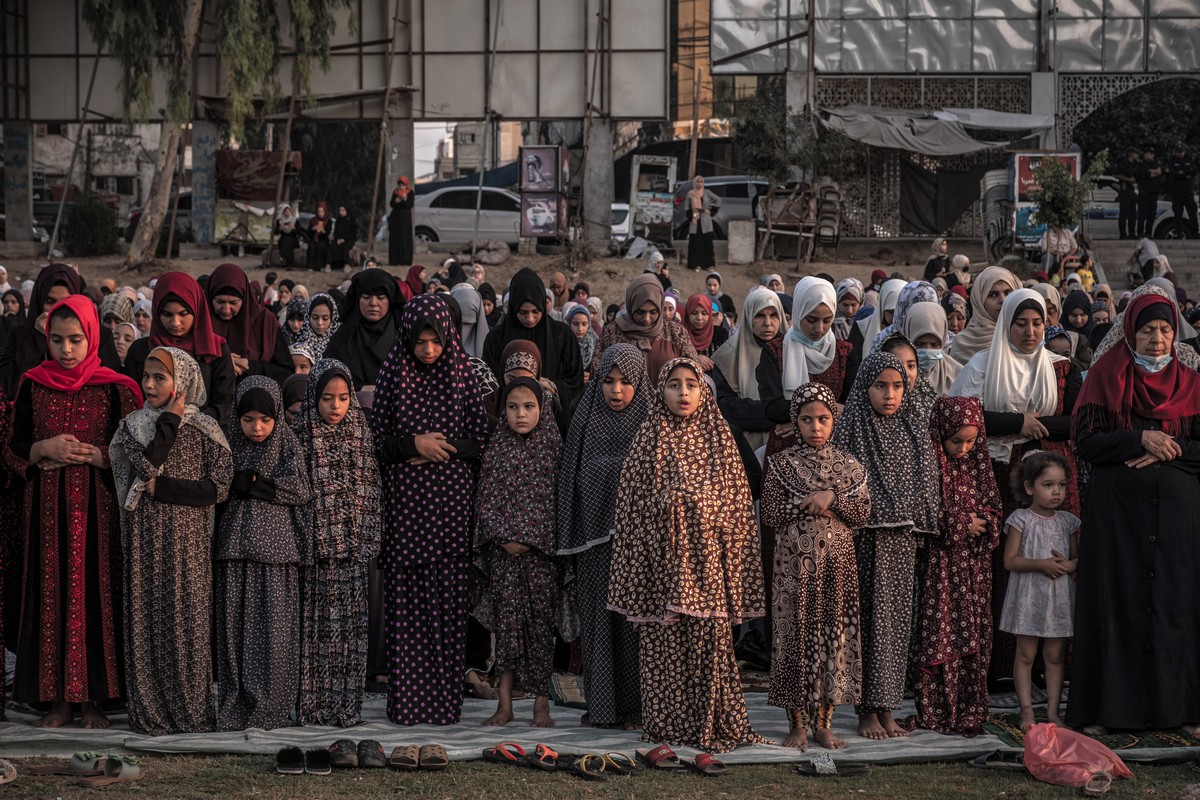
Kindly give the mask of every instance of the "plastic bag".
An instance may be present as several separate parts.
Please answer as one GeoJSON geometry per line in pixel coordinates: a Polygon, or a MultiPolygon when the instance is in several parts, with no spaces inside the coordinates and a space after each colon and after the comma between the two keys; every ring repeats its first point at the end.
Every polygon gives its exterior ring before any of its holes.
{"type": "Polygon", "coordinates": [[[1048,723],[1039,723],[1031,726],[1024,737],[1024,764],[1029,773],[1038,779],[1051,784],[1083,788],[1096,773],[1106,772],[1113,778],[1132,778],[1133,774],[1119,757],[1104,744],[1086,735],[1048,723]]]}

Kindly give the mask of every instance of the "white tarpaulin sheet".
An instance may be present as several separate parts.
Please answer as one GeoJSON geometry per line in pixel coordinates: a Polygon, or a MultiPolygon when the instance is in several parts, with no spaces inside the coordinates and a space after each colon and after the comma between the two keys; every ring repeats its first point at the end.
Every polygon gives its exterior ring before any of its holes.
{"type": "Polygon", "coordinates": [[[975,139],[967,133],[967,128],[1011,131],[1044,130],[1053,127],[1053,120],[1048,117],[998,112],[985,109],[943,109],[939,111],[919,111],[860,105],[850,105],[838,108],[823,108],[818,117],[827,128],[839,131],[853,139],[873,146],[905,150],[935,157],[967,154],[1004,147],[1011,142],[992,142],[975,139]]]}

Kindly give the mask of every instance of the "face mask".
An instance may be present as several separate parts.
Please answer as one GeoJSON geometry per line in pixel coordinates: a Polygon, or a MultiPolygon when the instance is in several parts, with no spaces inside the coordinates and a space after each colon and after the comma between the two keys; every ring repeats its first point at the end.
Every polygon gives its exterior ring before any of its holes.
{"type": "Polygon", "coordinates": [[[1155,357],[1151,356],[1147,356],[1135,353],[1134,356],[1135,363],[1144,370],[1151,373],[1158,373],[1168,366],[1172,360],[1173,356],[1169,354],[1155,357]]]}
{"type": "Polygon", "coordinates": [[[816,340],[811,339],[801,331],[797,330],[798,335],[795,338],[804,346],[811,349],[816,349],[822,347],[828,337],[833,331],[827,332],[827,334],[816,340]]]}
{"type": "Polygon", "coordinates": [[[932,348],[919,348],[916,350],[918,359],[919,371],[923,374],[928,373],[939,362],[943,359],[945,354],[943,350],[932,348]]]}

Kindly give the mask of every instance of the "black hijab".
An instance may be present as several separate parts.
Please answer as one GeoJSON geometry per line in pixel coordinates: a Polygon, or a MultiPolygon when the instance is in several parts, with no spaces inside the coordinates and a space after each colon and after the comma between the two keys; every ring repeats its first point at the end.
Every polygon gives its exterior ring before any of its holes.
{"type": "Polygon", "coordinates": [[[481,283],[478,290],[482,300],[491,301],[493,305],[492,311],[486,315],[489,327],[492,328],[496,326],[504,316],[503,310],[500,306],[495,289],[490,283],[481,283]]]}
{"type": "Polygon", "coordinates": [[[344,319],[327,346],[324,357],[341,361],[350,369],[356,390],[376,383],[378,373],[395,339],[404,300],[394,276],[382,269],[372,269],[358,272],[352,280],[345,304],[344,319]],[[389,300],[389,313],[379,320],[371,322],[362,317],[359,307],[360,297],[383,293],[389,300]]]}
{"type": "Polygon", "coordinates": [[[1091,316],[1092,298],[1080,289],[1069,292],[1063,302],[1060,317],[1060,326],[1070,332],[1078,333],[1084,341],[1088,341],[1095,326],[1091,316]],[[1087,321],[1081,326],[1076,326],[1069,321],[1070,312],[1076,309],[1082,310],[1087,316],[1087,321]]]}

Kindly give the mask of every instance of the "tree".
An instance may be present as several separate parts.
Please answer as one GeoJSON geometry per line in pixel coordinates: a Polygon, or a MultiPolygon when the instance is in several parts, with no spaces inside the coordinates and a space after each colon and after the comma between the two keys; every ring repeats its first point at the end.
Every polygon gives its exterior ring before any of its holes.
{"type": "Polygon", "coordinates": [[[1088,159],[1103,150],[1120,157],[1130,147],[1140,149],[1148,145],[1155,146],[1159,158],[1170,152],[1175,144],[1183,142],[1191,154],[1200,153],[1200,119],[1194,111],[1200,107],[1200,81],[1193,75],[1181,75],[1133,89],[1100,106],[1074,127],[1073,138],[1088,159]]]}
{"type": "MultiPolygon", "coordinates": [[[[115,58],[122,68],[120,84],[128,118],[133,122],[147,119],[154,99],[153,82],[157,73],[167,79],[167,97],[155,175],[124,267],[138,267],[154,254],[172,195],[172,185],[184,124],[192,118],[191,75],[203,19],[204,0],[82,0],[82,16],[100,50],[115,58]]],[[[241,135],[245,119],[252,114],[257,92],[268,109],[278,103],[281,94],[278,79],[280,55],[278,0],[216,0],[216,56],[223,69],[230,134],[241,135]]],[[[351,7],[351,0],[287,0],[291,12],[298,94],[308,93],[313,60],[325,71],[329,66],[329,48],[337,10],[351,7]]]]}
{"type": "MultiPolygon", "coordinates": [[[[797,115],[790,115],[781,87],[769,83],[767,88],[741,105],[734,127],[734,139],[737,145],[738,160],[746,174],[766,178],[768,186],[764,209],[772,209],[778,189],[790,180],[797,153],[794,146],[797,115]]],[[[756,258],[761,260],[772,234],[772,214],[764,213],[768,232],[759,240],[756,258]]]]}
{"type": "Polygon", "coordinates": [[[1045,224],[1052,229],[1062,230],[1077,224],[1082,220],[1089,198],[1091,187],[1107,166],[1108,156],[1106,150],[1098,153],[1081,178],[1075,180],[1066,164],[1056,158],[1043,158],[1034,171],[1034,177],[1039,187],[1029,192],[1030,200],[1037,205],[1030,219],[1037,225],[1045,224]]]}

